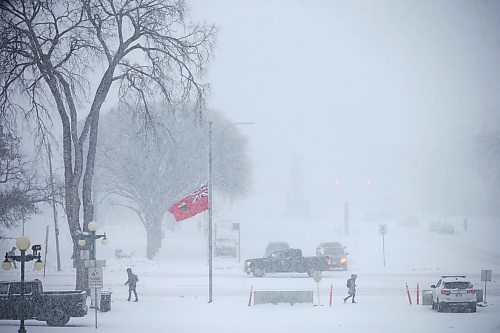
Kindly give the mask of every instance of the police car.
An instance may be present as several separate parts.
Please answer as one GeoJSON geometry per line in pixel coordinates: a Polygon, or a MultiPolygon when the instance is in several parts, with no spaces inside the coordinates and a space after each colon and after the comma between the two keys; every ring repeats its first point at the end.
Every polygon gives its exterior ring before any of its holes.
{"type": "Polygon", "coordinates": [[[462,275],[448,275],[446,276],[442,276],[440,280],[435,285],[431,285],[433,299],[432,308],[437,310],[439,312],[443,312],[445,308],[461,308],[468,307],[472,312],[476,312],[476,307],[477,303],[476,296],[476,291],[469,279],[462,275]]]}

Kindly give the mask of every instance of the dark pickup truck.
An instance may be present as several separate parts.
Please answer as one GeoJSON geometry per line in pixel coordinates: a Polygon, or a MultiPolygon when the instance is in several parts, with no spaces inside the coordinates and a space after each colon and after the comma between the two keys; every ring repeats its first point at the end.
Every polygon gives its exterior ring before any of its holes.
{"type": "Polygon", "coordinates": [[[268,256],[263,258],[249,259],[244,261],[244,273],[251,274],[255,277],[261,277],[266,273],[278,273],[287,272],[308,273],[309,276],[313,276],[313,273],[317,271],[329,271],[331,268],[331,259],[327,256],[303,257],[301,249],[288,249],[274,252],[268,256]]]}
{"type": "Polygon", "coordinates": [[[49,326],[63,326],[68,322],[71,317],[82,317],[87,314],[86,295],[86,291],[63,291],[43,292],[42,281],[36,280],[24,282],[24,302],[21,296],[21,282],[0,282],[0,320],[17,320],[22,319],[21,316],[24,312],[24,319],[33,319],[46,322],[49,326]]]}

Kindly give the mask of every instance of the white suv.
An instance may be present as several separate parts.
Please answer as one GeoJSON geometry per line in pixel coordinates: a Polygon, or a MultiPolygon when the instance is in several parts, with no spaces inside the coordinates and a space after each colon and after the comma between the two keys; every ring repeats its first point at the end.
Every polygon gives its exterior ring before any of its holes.
{"type": "Polygon", "coordinates": [[[472,312],[476,312],[476,291],[473,287],[473,284],[464,276],[442,276],[436,285],[431,285],[433,298],[432,308],[437,310],[442,313],[445,307],[449,307],[468,306],[472,312]]]}

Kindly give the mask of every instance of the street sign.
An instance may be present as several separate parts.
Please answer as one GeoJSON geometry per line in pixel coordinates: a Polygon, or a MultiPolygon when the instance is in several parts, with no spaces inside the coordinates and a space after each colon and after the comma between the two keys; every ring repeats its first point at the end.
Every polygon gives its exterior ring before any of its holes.
{"type": "Polygon", "coordinates": [[[80,256],[82,260],[86,260],[90,259],[90,251],[88,250],[80,250],[80,256]]]}
{"type": "Polygon", "coordinates": [[[312,273],[312,277],[315,282],[318,283],[322,280],[322,272],[320,271],[313,271],[312,273]]]}
{"type": "Polygon", "coordinates": [[[382,236],[383,235],[387,234],[387,226],[385,225],[379,225],[379,232],[382,236]]]}
{"type": "Polygon", "coordinates": [[[481,282],[491,282],[492,274],[492,270],[481,270],[481,282]]]}
{"type": "Polygon", "coordinates": [[[85,260],[84,265],[86,268],[97,267],[106,267],[106,260],[85,260]]]}
{"type": "Polygon", "coordinates": [[[103,271],[102,267],[92,267],[94,268],[89,268],[88,276],[89,282],[89,288],[102,288],[103,286],[103,271]]]}

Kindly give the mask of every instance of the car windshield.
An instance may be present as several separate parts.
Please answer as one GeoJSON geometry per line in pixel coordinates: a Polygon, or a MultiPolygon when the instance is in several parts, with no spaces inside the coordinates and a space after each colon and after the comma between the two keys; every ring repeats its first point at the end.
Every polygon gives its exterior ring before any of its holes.
{"type": "Polygon", "coordinates": [[[326,248],[324,252],[327,255],[344,255],[345,253],[343,249],[341,248],[326,248]]]}
{"type": "Polygon", "coordinates": [[[455,281],[451,282],[445,282],[444,284],[444,288],[447,289],[467,289],[472,288],[472,284],[469,282],[458,281],[455,281]]]}
{"type": "MultiPolygon", "coordinates": [[[[10,288],[10,294],[12,295],[16,295],[21,294],[21,284],[19,283],[14,283],[16,284],[12,284],[10,288]]],[[[32,294],[32,284],[28,283],[25,283],[24,288],[24,294],[27,295],[32,294]]]]}
{"type": "Polygon", "coordinates": [[[0,295],[6,295],[8,294],[9,286],[9,285],[5,283],[6,284],[0,284],[0,295]]]}
{"type": "Polygon", "coordinates": [[[324,243],[321,243],[320,247],[327,248],[340,248],[343,246],[340,243],[336,242],[328,242],[324,243]]]}

